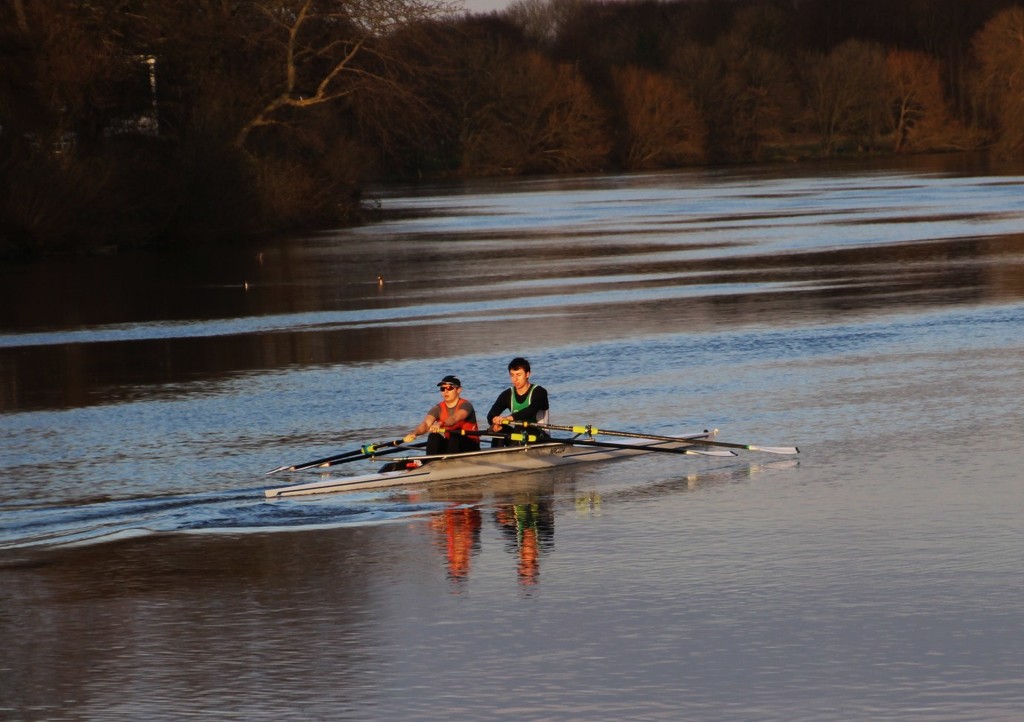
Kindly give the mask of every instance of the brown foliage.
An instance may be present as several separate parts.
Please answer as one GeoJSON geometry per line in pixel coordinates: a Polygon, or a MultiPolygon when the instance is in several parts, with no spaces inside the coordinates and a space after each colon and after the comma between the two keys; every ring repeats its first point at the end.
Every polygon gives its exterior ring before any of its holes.
{"type": "Polygon", "coordinates": [[[359,184],[370,178],[447,174],[564,173],[620,167],[647,168],[832,153],[907,152],[968,147],[980,132],[1004,155],[1024,158],[1024,9],[1015,0],[802,0],[793,3],[774,0],[519,0],[504,14],[448,16],[449,0],[0,0],[0,243],[93,243],[105,238],[150,240],[162,236],[228,235],[309,223],[329,223],[357,204],[359,184]]]}
{"type": "Polygon", "coordinates": [[[1024,157],[1024,7],[1017,6],[1003,11],[990,20],[978,34],[974,42],[974,50],[979,62],[978,80],[979,96],[987,115],[994,119],[999,131],[999,139],[996,146],[1001,155],[1018,158],[1024,157]]]}
{"type": "Polygon", "coordinates": [[[556,65],[539,53],[531,52],[492,55],[492,60],[501,64],[481,67],[480,84],[476,86],[478,112],[471,113],[464,137],[462,170],[468,174],[562,173],[597,170],[606,163],[610,146],[605,115],[578,72],[568,65],[556,65]]]}
{"type": "Polygon", "coordinates": [[[942,74],[941,64],[935,59],[921,52],[893,50],[886,57],[886,86],[889,97],[888,129],[893,135],[893,151],[898,153],[948,149],[960,142],[964,134],[958,123],[952,118],[941,82],[942,74]]]}
{"type": "MultiPolygon", "coordinates": [[[[0,26],[0,85],[12,84],[0,96],[0,125],[30,133],[44,145],[67,141],[70,134],[81,144],[92,143],[112,118],[131,112],[131,81],[142,77],[142,65],[123,44],[124,19],[100,3],[70,3],[60,0],[41,0],[32,3],[14,2],[15,23],[0,26]]],[[[7,19],[0,16],[0,24],[7,19]]]]}
{"type": "Polygon", "coordinates": [[[677,49],[671,59],[671,69],[678,81],[690,89],[709,129],[708,150],[716,157],[732,160],[759,160],[767,144],[784,140],[800,114],[799,99],[791,68],[778,48],[786,48],[784,16],[773,6],[755,5],[738,11],[732,29],[723,33],[711,47],[687,41],[677,49]]]}
{"type": "Polygon", "coordinates": [[[834,153],[843,139],[862,147],[871,147],[881,128],[881,120],[884,116],[884,98],[877,90],[885,84],[885,52],[879,45],[853,40],[842,43],[826,55],[813,54],[805,56],[801,69],[810,115],[818,133],[822,149],[827,154],[834,153]]]}
{"type": "Polygon", "coordinates": [[[614,71],[613,78],[619,105],[625,121],[625,149],[623,163],[627,169],[648,169],[674,167],[701,162],[704,158],[705,129],[696,106],[684,90],[667,77],[631,66],[614,71]]]}

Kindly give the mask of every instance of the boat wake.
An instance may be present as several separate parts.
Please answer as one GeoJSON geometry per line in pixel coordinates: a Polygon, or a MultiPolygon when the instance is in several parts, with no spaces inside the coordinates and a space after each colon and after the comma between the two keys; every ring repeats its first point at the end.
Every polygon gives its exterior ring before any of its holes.
{"type": "Polygon", "coordinates": [[[435,511],[444,504],[413,501],[403,495],[353,494],[301,503],[266,501],[261,489],[170,496],[94,501],[89,503],[51,507],[0,507],[0,550],[40,547],[64,547],[97,544],[158,534],[181,533],[242,534],[276,531],[294,531],[394,521],[435,511]]]}
{"type": "MultiPolygon", "coordinates": [[[[266,499],[263,487],[165,496],[94,500],[50,506],[24,505],[0,505],[0,552],[16,550],[78,547],[166,534],[201,534],[234,535],[302,531],[391,523],[439,513],[454,506],[485,504],[497,499],[558,495],[578,489],[578,481],[569,467],[537,473],[510,474],[482,486],[479,478],[459,479],[432,485],[411,484],[399,487],[289,498],[266,499]]],[[[624,489],[599,484],[596,489],[609,500],[617,495],[659,495],[684,488],[690,489],[727,480],[745,480],[763,471],[788,469],[799,465],[794,459],[748,464],[729,464],[718,469],[706,467],[662,483],[652,483],[647,475],[629,476],[635,480],[624,489]]]]}

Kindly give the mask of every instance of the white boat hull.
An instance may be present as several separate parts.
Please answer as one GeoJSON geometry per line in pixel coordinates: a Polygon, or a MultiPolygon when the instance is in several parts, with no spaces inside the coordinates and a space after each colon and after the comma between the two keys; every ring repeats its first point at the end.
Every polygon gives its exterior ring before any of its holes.
{"type": "MultiPolygon", "coordinates": [[[[652,441],[641,439],[629,439],[619,446],[636,446],[644,448],[608,448],[573,444],[559,441],[521,446],[489,449],[435,458],[428,463],[416,468],[354,476],[330,478],[320,481],[265,490],[265,497],[272,498],[332,493],[409,485],[505,473],[536,471],[569,464],[612,460],[650,453],[658,449],[684,449],[695,445],[682,441],[652,441]]],[[[681,439],[710,439],[714,433],[685,434],[681,439]]]]}

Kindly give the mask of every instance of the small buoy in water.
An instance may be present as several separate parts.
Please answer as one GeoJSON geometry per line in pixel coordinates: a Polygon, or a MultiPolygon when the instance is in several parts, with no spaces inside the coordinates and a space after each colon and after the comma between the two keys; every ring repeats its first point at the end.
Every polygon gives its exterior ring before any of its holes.
{"type": "Polygon", "coordinates": [[[248,291],[249,285],[247,281],[245,281],[244,284],[244,290],[248,291]]]}
{"type": "Polygon", "coordinates": [[[378,273],[377,279],[378,287],[383,287],[385,282],[383,276],[379,274],[378,273]]]}

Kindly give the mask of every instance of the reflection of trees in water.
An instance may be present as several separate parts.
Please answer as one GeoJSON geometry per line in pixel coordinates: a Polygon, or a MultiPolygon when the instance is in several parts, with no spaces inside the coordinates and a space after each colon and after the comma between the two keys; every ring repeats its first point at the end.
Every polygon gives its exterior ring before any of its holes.
{"type": "Polygon", "coordinates": [[[518,556],[518,576],[521,583],[527,585],[536,584],[539,580],[541,554],[554,548],[554,513],[552,505],[546,501],[533,501],[528,503],[500,505],[494,512],[494,519],[506,539],[506,549],[518,556]]]}

